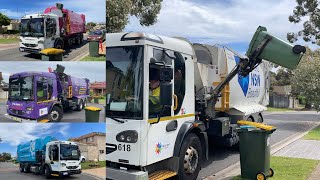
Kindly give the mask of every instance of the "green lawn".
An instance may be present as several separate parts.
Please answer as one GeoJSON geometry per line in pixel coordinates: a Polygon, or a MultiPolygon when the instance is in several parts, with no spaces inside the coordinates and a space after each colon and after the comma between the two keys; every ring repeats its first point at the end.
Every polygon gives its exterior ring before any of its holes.
{"type": "MultiPolygon", "coordinates": [[[[305,180],[312,172],[320,161],[316,160],[303,159],[297,158],[277,157],[272,157],[271,160],[271,167],[274,171],[274,176],[269,179],[274,180],[305,180]]],[[[239,176],[232,178],[234,180],[245,180],[239,176]]]]}
{"type": "Polygon", "coordinates": [[[285,108],[279,108],[267,107],[267,112],[276,112],[291,111],[295,111],[293,109],[285,108]]]}
{"type": "Polygon", "coordinates": [[[81,163],[81,168],[82,170],[89,169],[98,168],[102,167],[106,167],[106,161],[98,161],[100,162],[96,162],[96,163],[100,165],[98,166],[91,166],[89,165],[95,164],[95,162],[88,162],[81,163]]]}
{"type": "Polygon", "coordinates": [[[320,126],[319,126],[315,128],[308,133],[308,134],[304,136],[304,139],[309,140],[320,140],[320,126]]]}
{"type": "Polygon", "coordinates": [[[95,57],[86,56],[85,58],[81,59],[81,61],[106,61],[106,57],[105,56],[95,57]]]}
{"type": "Polygon", "coordinates": [[[0,39],[0,44],[6,44],[19,42],[19,39],[17,38],[11,38],[9,39],[0,39]]]}
{"type": "Polygon", "coordinates": [[[106,103],[106,99],[99,99],[99,104],[101,104],[105,105],[106,103]]]}

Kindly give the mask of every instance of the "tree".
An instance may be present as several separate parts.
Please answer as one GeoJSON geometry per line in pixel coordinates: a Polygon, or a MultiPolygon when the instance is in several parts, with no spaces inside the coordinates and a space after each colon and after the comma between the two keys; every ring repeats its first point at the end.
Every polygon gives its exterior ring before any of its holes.
{"type": "Polygon", "coordinates": [[[2,152],[4,153],[0,154],[0,162],[4,162],[5,161],[13,159],[12,158],[10,153],[2,152]]]}
{"type": "Polygon", "coordinates": [[[306,99],[306,103],[307,105],[314,104],[317,108],[319,104],[320,106],[320,98],[319,94],[320,90],[320,52],[319,50],[313,51],[307,48],[307,52],[306,52],[296,70],[293,71],[293,75],[291,79],[292,87],[292,93],[297,96],[300,95],[300,96],[304,96],[306,99]]]}
{"type": "Polygon", "coordinates": [[[87,26],[94,27],[96,26],[96,23],[92,22],[88,22],[87,25],[87,26]]]}
{"type": "Polygon", "coordinates": [[[318,7],[319,4],[317,0],[296,0],[297,4],[297,5],[293,11],[293,14],[289,16],[289,21],[292,23],[299,23],[307,18],[309,20],[306,20],[303,24],[303,29],[297,32],[297,33],[293,32],[289,32],[287,35],[287,39],[291,42],[293,42],[297,41],[298,37],[303,37],[303,39],[307,42],[311,42],[314,44],[320,45],[320,10],[318,7]]]}
{"type": "Polygon", "coordinates": [[[5,15],[1,13],[0,14],[0,27],[10,25],[10,19],[5,15]]]}
{"type": "Polygon", "coordinates": [[[162,0],[106,0],[106,19],[107,17],[106,23],[107,21],[106,28],[108,33],[117,32],[121,32],[129,22],[129,16],[136,16],[139,20],[141,25],[144,26],[148,26],[152,25],[157,22],[157,17],[160,12],[162,0]]]}

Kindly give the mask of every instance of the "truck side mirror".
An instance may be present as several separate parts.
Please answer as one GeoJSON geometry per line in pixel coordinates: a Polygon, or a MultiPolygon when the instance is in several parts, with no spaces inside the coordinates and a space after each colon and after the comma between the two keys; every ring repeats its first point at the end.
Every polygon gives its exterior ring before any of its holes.
{"type": "Polygon", "coordinates": [[[171,81],[173,78],[173,69],[169,67],[163,67],[161,68],[160,69],[160,81],[171,81]]]}
{"type": "Polygon", "coordinates": [[[168,106],[171,107],[172,105],[172,87],[173,87],[171,82],[161,82],[160,85],[160,105],[164,106],[168,106]]]}

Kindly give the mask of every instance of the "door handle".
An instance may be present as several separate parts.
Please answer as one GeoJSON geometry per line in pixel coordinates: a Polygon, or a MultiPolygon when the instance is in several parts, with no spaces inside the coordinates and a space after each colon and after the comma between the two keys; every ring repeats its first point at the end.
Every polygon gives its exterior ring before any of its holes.
{"type": "Polygon", "coordinates": [[[178,98],[174,93],[173,95],[174,101],[174,105],[173,110],[175,111],[178,107],[178,98]]]}

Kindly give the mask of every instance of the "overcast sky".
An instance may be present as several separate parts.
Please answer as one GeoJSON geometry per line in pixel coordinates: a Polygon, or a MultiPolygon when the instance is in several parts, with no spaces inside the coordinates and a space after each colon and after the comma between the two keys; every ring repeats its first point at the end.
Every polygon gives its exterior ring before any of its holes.
{"type": "Polygon", "coordinates": [[[48,67],[51,67],[53,71],[54,70],[56,69],[56,65],[59,64],[65,66],[65,73],[72,76],[80,78],[87,78],[91,81],[89,82],[100,81],[105,81],[106,74],[105,69],[106,67],[105,62],[46,62],[42,61],[30,62],[19,62],[2,61],[1,64],[0,68],[0,72],[2,72],[3,76],[5,82],[9,82],[9,77],[11,74],[29,71],[48,72],[48,67]]]}
{"type": "Polygon", "coordinates": [[[3,140],[0,144],[0,153],[7,152],[11,153],[14,156],[16,156],[16,148],[20,143],[24,143],[37,138],[42,138],[46,136],[52,136],[60,140],[66,140],[73,137],[77,137],[93,132],[100,132],[105,133],[106,129],[105,123],[0,123],[0,138],[3,140]]]}
{"type": "MultiPolygon", "coordinates": [[[[158,21],[155,25],[148,27],[144,27],[140,26],[137,18],[131,17],[130,22],[126,27],[125,31],[140,31],[169,36],[179,36],[186,37],[193,42],[212,44],[223,44],[231,47],[240,53],[244,53],[247,49],[251,38],[259,25],[267,27],[268,31],[277,36],[286,39],[287,32],[296,32],[303,26],[300,24],[293,24],[288,21],[288,16],[291,15],[296,4],[296,0],[210,0],[163,0],[161,12],[158,17],[158,21]]],[[[298,42],[304,44],[306,42],[298,42]]]]}
{"type": "Polygon", "coordinates": [[[105,8],[106,0],[58,0],[60,1],[54,0],[47,0],[43,1],[35,0],[1,0],[0,12],[10,17],[10,18],[19,19],[23,16],[27,14],[37,13],[42,12],[48,7],[55,6],[56,2],[64,4],[64,8],[68,9],[80,14],[85,14],[87,22],[105,22],[106,20],[105,16],[106,12],[105,8]]]}

